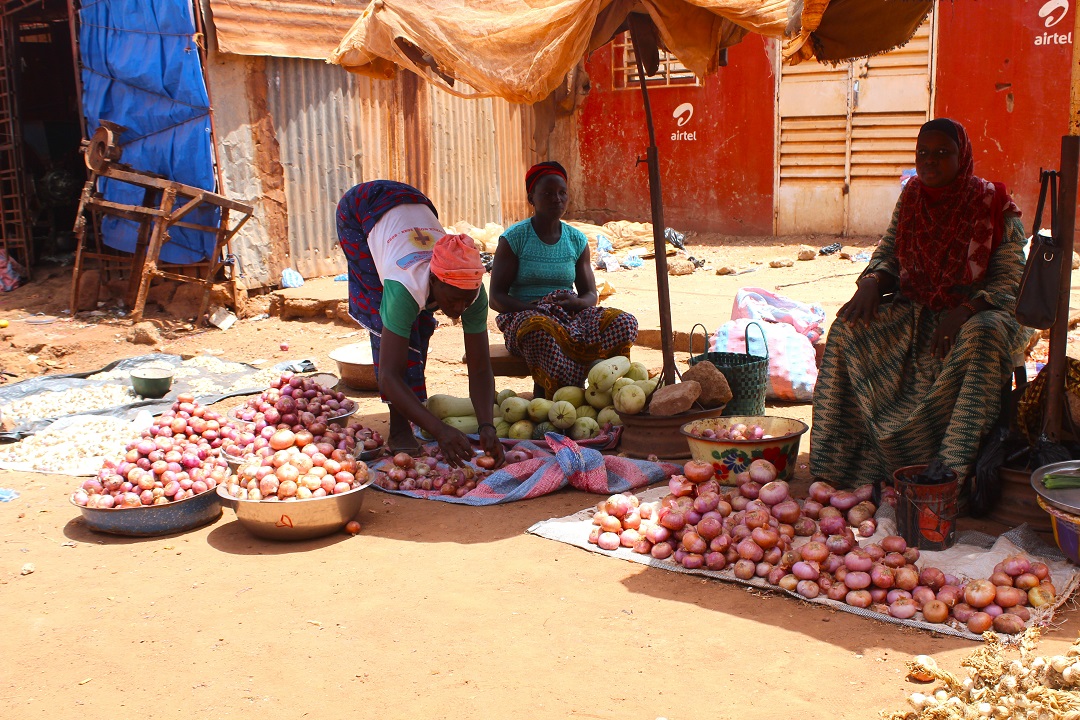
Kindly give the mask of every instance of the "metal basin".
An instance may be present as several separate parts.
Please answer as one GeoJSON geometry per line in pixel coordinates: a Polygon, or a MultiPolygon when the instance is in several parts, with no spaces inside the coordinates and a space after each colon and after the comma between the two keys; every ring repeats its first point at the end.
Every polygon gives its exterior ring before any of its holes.
{"type": "Polygon", "coordinates": [[[225,484],[217,485],[217,493],[222,505],[233,509],[240,524],[248,531],[257,537],[276,540],[300,540],[321,537],[341,530],[360,511],[365,495],[364,491],[373,482],[373,478],[361,486],[343,494],[285,502],[261,500],[257,501],[237,499],[229,495],[225,484]]]}
{"type": "Polygon", "coordinates": [[[80,510],[87,526],[97,532],[136,537],[150,537],[184,532],[215,522],[223,514],[219,496],[211,490],[184,500],[161,505],[152,505],[133,508],[105,509],[79,506],[69,498],[69,502],[80,510]]]}

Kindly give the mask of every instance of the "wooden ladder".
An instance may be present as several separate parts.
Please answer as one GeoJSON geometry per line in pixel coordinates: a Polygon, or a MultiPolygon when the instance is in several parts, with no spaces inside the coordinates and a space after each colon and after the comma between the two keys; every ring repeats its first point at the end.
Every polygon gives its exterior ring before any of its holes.
{"type": "Polygon", "coordinates": [[[27,202],[27,186],[25,177],[20,134],[19,130],[15,78],[16,21],[12,17],[0,15],[0,247],[8,256],[20,263],[28,273],[32,263],[32,233],[27,202]]]}

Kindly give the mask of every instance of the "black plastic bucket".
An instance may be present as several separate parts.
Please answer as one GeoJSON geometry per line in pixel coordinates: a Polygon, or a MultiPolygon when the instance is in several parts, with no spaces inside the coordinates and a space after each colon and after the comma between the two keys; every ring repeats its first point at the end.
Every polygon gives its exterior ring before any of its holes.
{"type": "Polygon", "coordinates": [[[955,543],[955,521],[958,514],[958,503],[960,491],[960,481],[951,470],[946,481],[935,484],[916,483],[911,479],[925,470],[927,465],[916,465],[897,469],[893,475],[897,496],[896,516],[898,533],[902,536],[910,547],[932,551],[948,549],[955,543]]]}

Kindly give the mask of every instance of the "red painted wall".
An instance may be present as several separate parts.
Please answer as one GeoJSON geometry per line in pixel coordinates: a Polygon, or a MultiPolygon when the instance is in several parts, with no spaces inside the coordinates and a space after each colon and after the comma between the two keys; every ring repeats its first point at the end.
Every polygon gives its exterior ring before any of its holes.
{"type": "MultiPolygon", "coordinates": [[[[649,87],[657,136],[666,225],[677,229],[751,235],[772,233],[773,204],[775,96],[772,64],[761,38],[753,35],[729,50],[729,64],[707,78],[702,87],[649,87]],[[693,105],[693,115],[680,128],[672,112],[687,101],[693,105]],[[673,140],[673,133],[685,133],[673,140]]],[[[636,158],[645,156],[648,141],[642,97],[639,89],[614,89],[612,68],[613,46],[608,44],[588,58],[586,65],[592,87],[581,108],[578,135],[583,181],[584,207],[570,208],[570,216],[598,221],[617,219],[650,221],[650,211],[646,164],[636,164],[636,158]]]]}
{"type": "MultiPolygon", "coordinates": [[[[1029,231],[1038,196],[1038,175],[1040,167],[1057,169],[1060,163],[1060,140],[1068,131],[1069,81],[1072,48],[1071,37],[1074,21],[1072,7],[1052,28],[1045,25],[1063,14],[1058,9],[1044,19],[1039,14],[1041,8],[1061,5],[1051,1],[980,0],[937,4],[938,38],[936,77],[935,117],[950,117],[964,124],[971,138],[975,155],[975,171],[980,177],[1005,183],[1023,212],[1029,231]]],[[[1048,216],[1044,215],[1043,225],[1048,225],[1048,216]]]]}

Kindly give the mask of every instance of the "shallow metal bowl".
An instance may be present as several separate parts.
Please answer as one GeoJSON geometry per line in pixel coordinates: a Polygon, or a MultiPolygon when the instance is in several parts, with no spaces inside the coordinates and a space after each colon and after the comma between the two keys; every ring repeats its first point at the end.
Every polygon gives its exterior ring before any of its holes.
{"type": "Polygon", "coordinates": [[[292,501],[240,500],[229,495],[225,484],[217,486],[217,493],[222,505],[233,509],[240,524],[254,536],[276,540],[300,540],[321,537],[341,530],[360,511],[365,495],[364,490],[373,482],[373,478],[357,488],[345,493],[323,497],[292,501]]]}
{"type": "Polygon", "coordinates": [[[80,506],[69,498],[70,502],[81,511],[85,524],[93,531],[126,536],[149,537],[185,532],[216,521],[222,515],[222,503],[214,491],[207,491],[187,499],[160,505],[153,505],[130,508],[91,508],[80,506]]]}

